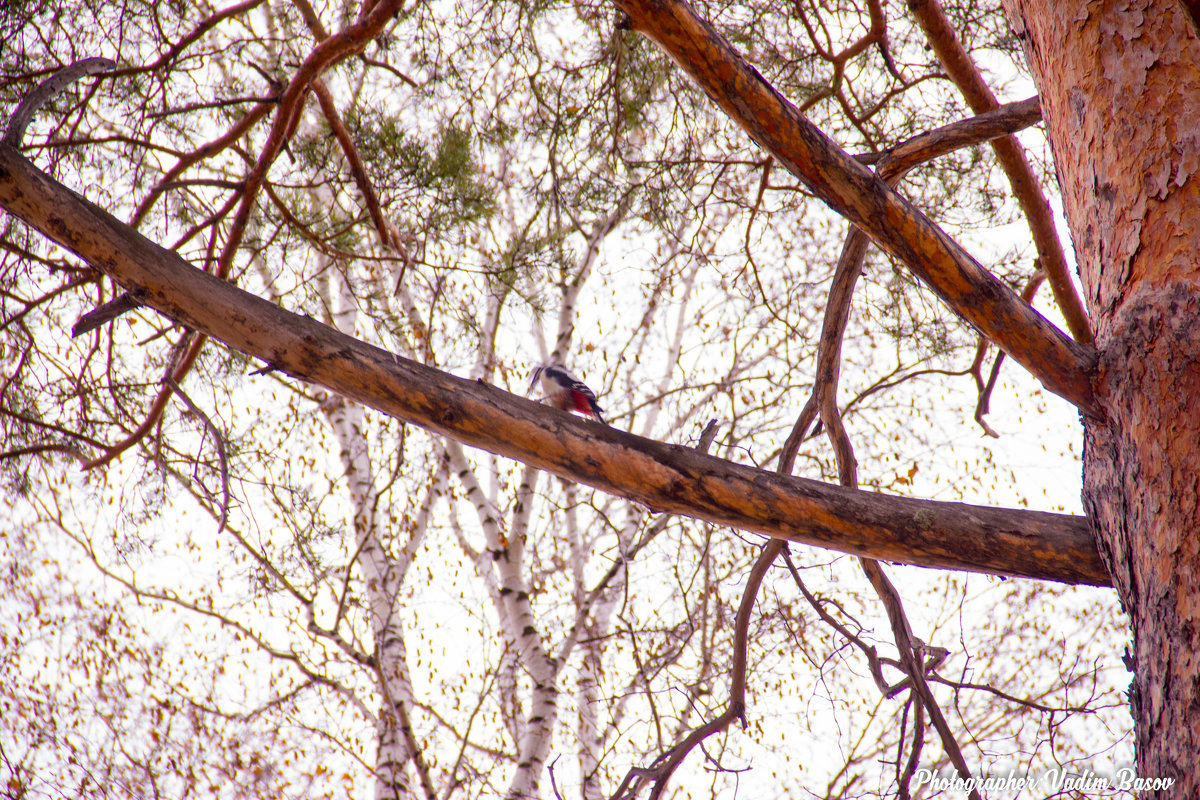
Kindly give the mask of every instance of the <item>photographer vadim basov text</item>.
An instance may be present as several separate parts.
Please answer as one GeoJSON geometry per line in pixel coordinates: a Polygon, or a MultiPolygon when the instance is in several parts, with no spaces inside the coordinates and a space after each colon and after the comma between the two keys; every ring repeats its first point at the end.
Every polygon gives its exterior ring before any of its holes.
{"type": "Polygon", "coordinates": [[[975,776],[965,779],[952,771],[945,770],[937,772],[927,768],[918,769],[914,775],[914,788],[928,785],[929,790],[961,792],[964,797],[974,789],[987,792],[1016,794],[1025,791],[1037,793],[1067,791],[1130,791],[1137,792],[1167,789],[1173,786],[1175,779],[1170,777],[1140,777],[1132,767],[1124,767],[1111,772],[1105,772],[1053,769],[1031,774],[1012,772],[975,776]]]}

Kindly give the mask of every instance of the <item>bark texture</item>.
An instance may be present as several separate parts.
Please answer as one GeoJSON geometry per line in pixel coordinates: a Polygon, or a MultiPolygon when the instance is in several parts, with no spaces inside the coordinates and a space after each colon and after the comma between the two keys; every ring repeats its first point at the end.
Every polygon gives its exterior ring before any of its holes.
{"type": "Polygon", "coordinates": [[[1006,0],[1014,29],[1022,39],[1039,87],[1086,297],[1096,329],[1099,364],[1096,392],[1106,418],[1086,420],[1084,499],[1132,626],[1134,675],[1130,695],[1137,731],[1139,771],[1143,778],[1174,778],[1173,787],[1145,792],[1144,797],[1200,797],[1200,558],[1200,327],[1200,90],[1200,43],[1181,6],[1175,2],[1090,3],[1006,0]]]}

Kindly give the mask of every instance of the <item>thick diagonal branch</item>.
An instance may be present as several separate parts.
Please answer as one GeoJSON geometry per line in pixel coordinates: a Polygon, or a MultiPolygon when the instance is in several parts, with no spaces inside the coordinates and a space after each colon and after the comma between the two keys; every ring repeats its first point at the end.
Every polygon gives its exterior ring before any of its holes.
{"type": "Polygon", "coordinates": [[[900,261],[953,310],[999,346],[1052,391],[1087,412],[1099,414],[1090,385],[1095,351],[1070,339],[999,281],[909,202],[828,139],[754,69],[684,0],[618,0],[617,6],[627,14],[633,28],[655,40],[729,116],[782,165],[805,183],[817,196],[864,231],[880,248],[900,261]]]}
{"type": "Polygon", "coordinates": [[[676,513],[731,527],[877,559],[1077,583],[1110,584],[1084,518],[892,497],[773,474],[585,421],[478,382],[467,381],[402,358],[283,309],[196,268],[54,181],[9,147],[0,145],[0,205],[62,246],[78,254],[126,288],[145,305],[295,377],[322,386],[424,428],[644,504],[657,511],[676,513]]]}

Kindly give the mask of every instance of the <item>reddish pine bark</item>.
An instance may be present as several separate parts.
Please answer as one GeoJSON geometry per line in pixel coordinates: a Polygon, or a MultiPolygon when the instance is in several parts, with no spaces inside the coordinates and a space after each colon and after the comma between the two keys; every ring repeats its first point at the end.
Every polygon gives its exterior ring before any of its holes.
{"type": "Polygon", "coordinates": [[[1131,707],[1136,722],[1139,772],[1144,777],[1175,777],[1173,788],[1143,796],[1200,798],[1200,423],[1200,42],[1178,2],[1102,3],[1005,0],[1014,29],[1022,39],[1038,84],[1100,357],[1096,393],[1106,417],[1085,420],[1084,499],[1131,624],[1134,638],[1131,707]]]}

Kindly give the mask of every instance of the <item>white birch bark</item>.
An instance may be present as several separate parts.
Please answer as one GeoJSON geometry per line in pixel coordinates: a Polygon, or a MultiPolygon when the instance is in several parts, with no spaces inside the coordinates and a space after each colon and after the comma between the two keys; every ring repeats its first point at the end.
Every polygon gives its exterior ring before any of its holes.
{"type": "MultiPolygon", "coordinates": [[[[537,797],[543,769],[553,736],[557,713],[559,664],[544,648],[530,601],[529,588],[524,576],[525,530],[511,530],[511,536],[504,533],[492,505],[485,495],[460,445],[448,439],[447,446],[451,467],[463,485],[468,500],[476,510],[499,586],[499,596],[503,612],[499,615],[508,628],[506,634],[513,643],[531,684],[529,708],[519,732],[517,767],[506,796],[512,799],[537,797]]],[[[514,518],[519,520],[528,513],[519,505],[514,518]]]]}
{"type": "MultiPolygon", "coordinates": [[[[600,640],[601,631],[607,630],[608,616],[602,621],[587,612],[588,597],[583,587],[586,577],[583,567],[588,555],[581,553],[575,568],[575,602],[579,613],[577,627],[581,627],[582,654],[577,683],[577,698],[578,714],[576,727],[578,754],[581,782],[581,796],[586,800],[599,800],[603,796],[599,780],[600,755],[603,751],[603,734],[599,716],[600,706],[602,655],[603,646],[600,640]]],[[[575,528],[574,512],[575,486],[570,485],[568,495],[569,528],[575,528]]],[[[622,579],[625,573],[622,567],[619,572],[622,579]]],[[[612,608],[611,604],[600,604],[612,608]]]]}
{"type": "MultiPolygon", "coordinates": [[[[413,695],[402,622],[397,611],[397,599],[404,576],[420,542],[408,541],[399,560],[388,552],[381,535],[377,512],[378,500],[373,466],[368,445],[364,407],[332,395],[321,407],[338,441],[341,460],[353,511],[353,524],[356,542],[356,564],[363,577],[376,661],[381,699],[378,716],[375,797],[379,800],[398,800],[413,794],[408,767],[414,756],[409,744],[414,740],[406,709],[411,707],[413,695]]],[[[343,278],[332,316],[333,325],[343,332],[353,334],[356,326],[357,307],[351,286],[343,278]]],[[[422,512],[421,533],[427,524],[429,507],[436,501],[438,480],[435,485],[422,512]]]]}

